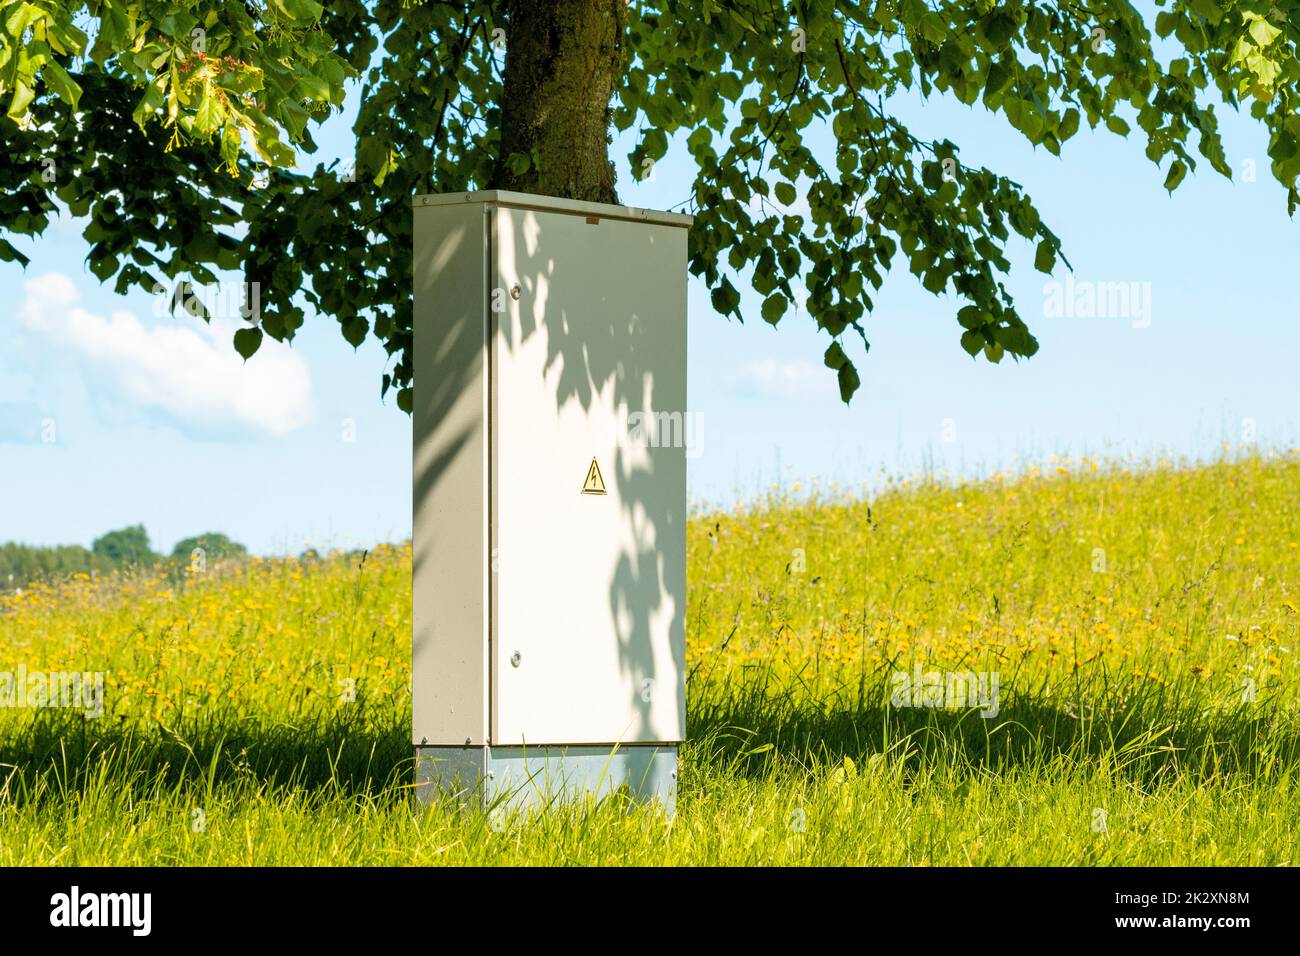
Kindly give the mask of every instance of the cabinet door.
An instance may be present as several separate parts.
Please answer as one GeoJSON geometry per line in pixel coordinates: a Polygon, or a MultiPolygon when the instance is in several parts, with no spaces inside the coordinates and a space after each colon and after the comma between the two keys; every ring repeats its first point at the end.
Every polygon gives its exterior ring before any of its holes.
{"type": "Polygon", "coordinates": [[[497,745],[669,742],[684,738],[684,642],[686,480],[686,229],[673,226],[499,207],[492,214],[492,496],[492,741],[497,745]]]}

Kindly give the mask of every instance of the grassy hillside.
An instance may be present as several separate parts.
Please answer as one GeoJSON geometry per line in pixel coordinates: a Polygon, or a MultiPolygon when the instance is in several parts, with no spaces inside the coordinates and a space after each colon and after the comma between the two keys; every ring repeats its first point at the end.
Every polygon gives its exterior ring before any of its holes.
{"type": "Polygon", "coordinates": [[[0,598],[0,670],[108,670],[100,719],[64,710],[0,709],[0,863],[972,863],[1300,863],[1300,671],[1300,455],[1187,468],[1155,464],[1137,470],[1086,461],[960,487],[903,481],[869,502],[820,493],[775,496],[742,511],[695,516],[688,532],[688,728],[675,821],[612,800],[527,821],[412,806],[409,791],[409,549],[386,549],[357,560],[257,561],[215,568],[177,584],[162,577],[73,581],[0,598]],[[984,706],[955,706],[925,680],[972,672],[998,691],[984,706]],[[899,674],[931,688],[912,693],[899,674]]]}

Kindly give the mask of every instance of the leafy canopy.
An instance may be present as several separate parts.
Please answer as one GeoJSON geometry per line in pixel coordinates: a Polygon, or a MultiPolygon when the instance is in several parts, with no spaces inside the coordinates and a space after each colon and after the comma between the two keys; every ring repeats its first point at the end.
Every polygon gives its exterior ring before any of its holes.
{"type": "MultiPolygon", "coordinates": [[[[956,142],[921,140],[885,104],[892,95],[947,96],[995,111],[1022,137],[1056,155],[1083,124],[1140,136],[1170,191],[1201,161],[1229,177],[1214,106],[1244,108],[1268,129],[1271,171],[1297,206],[1300,0],[1162,0],[1141,10],[1124,0],[1048,3],[1023,0],[801,0],[644,0],[630,6],[625,77],[611,110],[615,128],[636,131],[631,168],[645,175],[680,135],[698,170],[686,204],[695,217],[688,267],[708,283],[716,310],[741,318],[739,284],[748,281],[762,298],[761,318],[779,324],[797,300],[830,339],[825,355],[847,401],[860,382],[844,336],[858,333],[891,266],[902,263],[933,293],[955,293],[963,349],[991,360],[1033,354],[1038,347],[1003,283],[1013,234],[1035,245],[1035,267],[1050,273],[1062,248],[1023,189],[994,170],[964,165],[956,142]],[[815,155],[812,133],[829,128],[834,155],[815,155]]],[[[410,195],[487,188],[499,139],[503,64],[510,26],[497,4],[343,0],[0,0],[0,258],[26,261],[4,235],[39,236],[61,204],[86,220],[90,271],[119,290],[215,281],[218,270],[240,270],[260,287],[261,318],[236,334],[235,347],[249,357],[266,336],[291,340],[309,309],[334,317],[353,346],[374,334],[393,357],[381,386],[411,410],[410,195]],[[312,128],[342,104],[346,84],[355,78],[362,86],[354,168],[335,164],[293,169],[315,150],[312,128]]]]}
{"type": "Polygon", "coordinates": [[[227,535],[217,532],[208,532],[203,534],[182,539],[174,547],[171,556],[173,560],[190,561],[197,552],[201,551],[206,559],[215,560],[244,556],[248,553],[245,546],[231,539],[227,535]]]}
{"type": "Polygon", "coordinates": [[[119,567],[148,565],[156,560],[157,556],[152,550],[147,533],[143,525],[136,525],[108,532],[95,540],[92,545],[92,553],[119,567]]]}

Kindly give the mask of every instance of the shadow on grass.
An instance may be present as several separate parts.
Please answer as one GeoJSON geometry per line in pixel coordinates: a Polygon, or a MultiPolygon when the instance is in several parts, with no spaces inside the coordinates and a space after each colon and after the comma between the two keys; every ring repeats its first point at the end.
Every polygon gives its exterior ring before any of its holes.
{"type": "MultiPolygon", "coordinates": [[[[810,772],[852,760],[863,764],[879,754],[913,772],[942,767],[957,775],[1019,774],[1053,776],[1073,769],[1150,785],[1175,777],[1203,782],[1228,777],[1263,779],[1300,776],[1300,719],[1283,704],[1269,700],[1212,706],[1204,690],[1185,683],[1153,688],[1140,682],[1093,688],[1074,705],[1037,690],[1001,693],[996,716],[982,717],[979,710],[891,706],[887,685],[815,692],[762,679],[737,682],[692,682],[688,708],[688,742],[682,753],[686,768],[710,775],[760,778],[779,771],[810,772]]],[[[295,792],[321,798],[404,799],[414,780],[409,711],[383,706],[346,709],[287,721],[214,712],[178,727],[93,720],[59,711],[37,712],[0,741],[0,801],[16,805],[57,802],[94,793],[138,796],[167,791],[209,792],[234,788],[263,794],[295,792]]]]}
{"type": "Polygon", "coordinates": [[[1151,688],[1134,681],[1083,696],[1081,704],[1053,699],[1039,691],[1003,693],[995,714],[984,717],[979,708],[893,706],[888,690],[855,688],[819,696],[797,693],[764,680],[737,686],[706,685],[688,701],[688,728],[693,762],[729,773],[762,778],[780,767],[805,769],[842,763],[845,756],[859,763],[879,754],[902,763],[911,771],[944,766],[960,774],[1057,773],[1070,768],[1150,785],[1175,776],[1204,782],[1229,776],[1270,779],[1300,773],[1300,718],[1271,699],[1211,706],[1204,692],[1182,684],[1151,688]]]}
{"type": "Polygon", "coordinates": [[[172,729],[160,724],[113,723],[49,710],[36,715],[17,733],[0,740],[0,802],[43,803],[95,792],[144,794],[172,790],[212,791],[232,787],[264,792],[293,790],[335,797],[377,797],[401,793],[411,783],[413,771],[409,716],[339,715],[290,723],[250,717],[216,717],[172,729]]]}

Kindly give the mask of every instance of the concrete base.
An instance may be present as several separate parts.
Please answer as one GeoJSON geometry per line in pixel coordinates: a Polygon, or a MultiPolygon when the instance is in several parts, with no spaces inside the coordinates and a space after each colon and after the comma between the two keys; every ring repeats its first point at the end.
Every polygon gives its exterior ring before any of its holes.
{"type": "Polygon", "coordinates": [[[449,793],[463,803],[477,804],[486,810],[506,809],[510,811],[538,808],[588,795],[603,797],[623,789],[638,801],[658,801],[670,817],[674,813],[677,777],[677,749],[675,745],[632,745],[615,747],[415,747],[417,800],[426,805],[449,793]]]}

